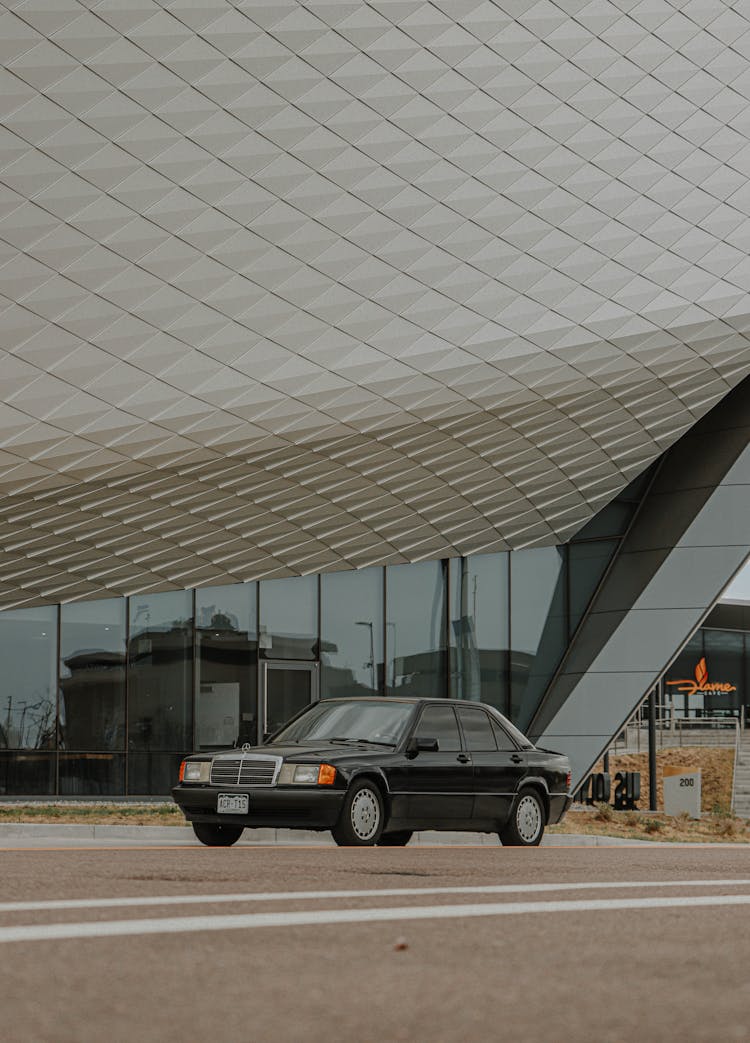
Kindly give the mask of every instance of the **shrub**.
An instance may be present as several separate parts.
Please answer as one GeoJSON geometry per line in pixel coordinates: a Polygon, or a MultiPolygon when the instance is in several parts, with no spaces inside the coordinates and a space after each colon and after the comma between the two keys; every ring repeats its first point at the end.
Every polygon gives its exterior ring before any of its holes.
{"type": "Polygon", "coordinates": [[[661,832],[663,828],[663,822],[658,819],[649,818],[644,821],[643,825],[644,831],[650,834],[661,832]]]}
{"type": "Polygon", "coordinates": [[[599,803],[595,805],[596,809],[596,821],[607,822],[612,821],[614,817],[614,809],[610,804],[604,803],[599,803]]]}

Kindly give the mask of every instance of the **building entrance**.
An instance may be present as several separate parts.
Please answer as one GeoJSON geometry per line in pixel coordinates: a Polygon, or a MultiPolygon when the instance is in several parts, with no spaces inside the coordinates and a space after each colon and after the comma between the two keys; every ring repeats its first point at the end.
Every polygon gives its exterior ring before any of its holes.
{"type": "Polygon", "coordinates": [[[261,664],[260,675],[263,716],[261,734],[274,732],[283,724],[308,705],[319,698],[319,668],[318,663],[264,660],[261,664]]]}

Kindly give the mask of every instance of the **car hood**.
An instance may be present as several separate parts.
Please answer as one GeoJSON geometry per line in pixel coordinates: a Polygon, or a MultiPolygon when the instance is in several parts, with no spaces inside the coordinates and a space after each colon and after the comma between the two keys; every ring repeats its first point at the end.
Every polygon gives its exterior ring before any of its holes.
{"type": "Polygon", "coordinates": [[[362,756],[393,753],[393,748],[366,744],[334,743],[321,740],[315,743],[301,744],[270,745],[254,747],[244,750],[237,749],[214,754],[214,758],[233,757],[243,754],[264,757],[280,757],[287,761],[309,762],[314,761],[330,761],[344,757],[356,756],[360,760],[362,756]]]}

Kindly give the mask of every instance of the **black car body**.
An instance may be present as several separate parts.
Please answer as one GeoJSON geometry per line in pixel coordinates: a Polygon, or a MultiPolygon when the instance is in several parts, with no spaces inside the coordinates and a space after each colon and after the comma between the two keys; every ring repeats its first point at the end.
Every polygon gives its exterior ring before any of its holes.
{"type": "Polygon", "coordinates": [[[180,782],[171,793],[203,843],[225,845],[236,842],[245,827],[277,827],[331,830],[338,844],[406,844],[413,831],[426,829],[497,832],[504,844],[538,845],[546,823],[558,823],[570,805],[570,767],[566,756],[536,748],[490,705],[456,700],[368,698],[330,699],[310,705],[261,746],[192,755],[183,762],[180,782]]]}

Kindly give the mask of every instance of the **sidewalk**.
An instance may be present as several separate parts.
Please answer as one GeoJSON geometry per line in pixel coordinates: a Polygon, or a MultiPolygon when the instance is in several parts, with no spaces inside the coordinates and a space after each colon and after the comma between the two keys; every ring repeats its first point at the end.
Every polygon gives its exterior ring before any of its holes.
{"type": "MultiPolygon", "coordinates": [[[[0,847],[4,841],[53,841],[67,843],[74,841],[177,846],[193,845],[197,843],[191,826],[148,826],[77,824],[0,823],[0,847]]],[[[282,846],[335,846],[331,836],[326,832],[264,828],[246,831],[238,845],[243,846],[275,845],[282,846]]],[[[498,838],[492,834],[457,832],[426,831],[415,833],[409,846],[458,845],[500,846],[498,838]]],[[[600,836],[568,834],[546,834],[541,845],[549,847],[657,846],[657,842],[600,836]]]]}

